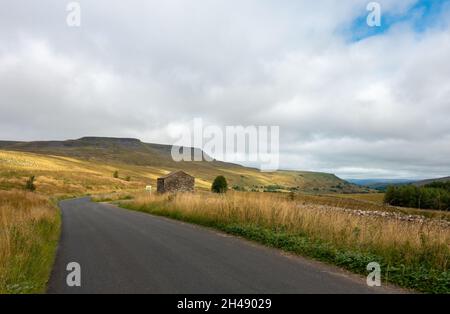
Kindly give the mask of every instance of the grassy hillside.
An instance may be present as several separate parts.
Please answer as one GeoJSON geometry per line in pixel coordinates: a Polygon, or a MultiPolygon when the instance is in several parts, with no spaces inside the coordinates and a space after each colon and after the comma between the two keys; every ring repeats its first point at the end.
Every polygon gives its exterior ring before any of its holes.
{"type": "Polygon", "coordinates": [[[182,169],[196,177],[196,187],[202,189],[208,189],[213,179],[218,175],[224,175],[229,182],[230,186],[241,189],[259,191],[269,190],[274,191],[299,191],[311,193],[344,193],[361,192],[365,190],[340,179],[332,174],[297,171],[280,171],[272,173],[263,173],[256,169],[219,161],[179,162],[173,161],[170,154],[171,146],[165,145],[144,143],[136,139],[86,137],[78,140],[38,142],[10,142],[0,141],[0,189],[10,189],[22,186],[27,176],[36,175],[38,188],[49,194],[61,193],[101,192],[109,190],[138,189],[146,185],[156,185],[156,178],[175,170],[182,169]],[[119,171],[120,180],[112,178],[112,174],[115,170],[119,171]],[[129,181],[123,180],[129,176],[129,181]]]}
{"type": "Polygon", "coordinates": [[[417,182],[413,180],[399,179],[350,179],[349,182],[372,189],[385,192],[388,187],[393,185],[396,186],[400,186],[415,183],[413,182],[417,182]]]}
{"type": "MultiPolygon", "coordinates": [[[[135,180],[129,182],[119,179],[113,179],[112,174],[117,167],[114,167],[93,162],[84,161],[66,157],[46,156],[28,153],[4,151],[0,151],[0,190],[7,190],[22,189],[28,177],[32,175],[36,176],[37,193],[49,195],[67,194],[74,195],[115,190],[138,188],[143,184],[135,180]]],[[[123,176],[132,172],[124,172],[123,176]]]]}

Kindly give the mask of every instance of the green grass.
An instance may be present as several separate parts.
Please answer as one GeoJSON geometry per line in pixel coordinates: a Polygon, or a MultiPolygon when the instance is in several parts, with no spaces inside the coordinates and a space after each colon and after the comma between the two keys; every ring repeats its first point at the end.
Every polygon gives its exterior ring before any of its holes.
{"type": "Polygon", "coordinates": [[[44,293],[52,268],[60,233],[61,223],[60,212],[54,203],[40,196],[36,196],[29,193],[1,192],[0,213],[3,218],[3,226],[0,232],[0,243],[2,247],[0,251],[0,294],[44,293]],[[22,212],[18,215],[14,211],[22,212]]]}
{"type": "MultiPolygon", "coordinates": [[[[25,255],[15,255],[9,260],[8,271],[9,273],[5,281],[2,283],[3,287],[0,287],[0,293],[16,294],[37,293],[45,293],[48,281],[54,261],[59,235],[60,223],[60,218],[53,222],[43,221],[34,223],[32,227],[32,233],[36,239],[31,245],[27,246],[28,253],[25,255]]],[[[18,247],[28,240],[24,238],[18,233],[15,240],[18,247]]]]}

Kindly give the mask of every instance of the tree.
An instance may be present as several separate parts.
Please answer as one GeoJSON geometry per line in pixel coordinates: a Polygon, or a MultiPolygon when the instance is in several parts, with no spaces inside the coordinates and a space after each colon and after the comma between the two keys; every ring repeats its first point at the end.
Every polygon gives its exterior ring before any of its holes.
{"type": "Polygon", "coordinates": [[[214,181],[211,188],[212,192],[217,193],[226,193],[228,186],[227,182],[224,176],[217,176],[214,181]]]}
{"type": "Polygon", "coordinates": [[[384,202],[390,205],[397,205],[397,201],[398,202],[396,198],[398,193],[397,190],[398,189],[394,186],[388,186],[384,198],[384,202]]]}
{"type": "Polygon", "coordinates": [[[418,187],[410,185],[404,186],[389,186],[385,195],[385,203],[396,206],[409,207],[424,209],[450,210],[450,192],[438,185],[432,185],[436,187],[427,186],[423,187],[418,187]]]}
{"type": "Polygon", "coordinates": [[[446,181],[442,182],[437,181],[429,184],[426,184],[425,187],[430,188],[438,188],[448,190],[446,191],[450,192],[450,181],[446,181]]]}
{"type": "Polygon", "coordinates": [[[114,171],[113,176],[114,178],[118,178],[119,177],[119,173],[116,169],[116,171],[114,171]]]}
{"type": "Polygon", "coordinates": [[[35,179],[35,176],[30,176],[28,180],[26,182],[25,189],[32,192],[36,190],[36,187],[34,183],[35,179]]]}

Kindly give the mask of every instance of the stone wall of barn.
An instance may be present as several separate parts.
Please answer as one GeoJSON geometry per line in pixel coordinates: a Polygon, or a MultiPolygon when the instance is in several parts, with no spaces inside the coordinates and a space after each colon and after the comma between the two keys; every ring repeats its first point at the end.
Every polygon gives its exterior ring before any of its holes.
{"type": "Polygon", "coordinates": [[[157,183],[157,189],[158,193],[163,193],[186,192],[194,192],[195,178],[185,174],[181,173],[176,173],[176,174],[169,176],[165,178],[158,178],[157,183]]]}
{"type": "Polygon", "coordinates": [[[158,178],[157,181],[157,192],[159,193],[163,193],[165,192],[164,185],[164,179],[162,178],[158,178]]]}

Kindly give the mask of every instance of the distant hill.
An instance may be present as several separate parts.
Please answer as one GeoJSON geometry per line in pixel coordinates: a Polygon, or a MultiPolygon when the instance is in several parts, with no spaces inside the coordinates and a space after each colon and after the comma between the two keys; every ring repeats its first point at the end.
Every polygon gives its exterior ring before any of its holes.
{"type": "Polygon", "coordinates": [[[394,179],[348,179],[347,181],[362,187],[365,187],[381,191],[386,191],[387,187],[393,185],[398,186],[411,184],[417,186],[423,186],[435,182],[443,182],[450,181],[450,175],[449,177],[421,180],[394,179]]]}
{"type": "Polygon", "coordinates": [[[414,185],[418,186],[422,186],[435,182],[445,182],[450,181],[450,176],[446,177],[431,179],[423,180],[415,182],[414,181],[414,185]]]}
{"type": "MultiPolygon", "coordinates": [[[[109,176],[108,169],[116,169],[123,175],[135,182],[142,182],[139,184],[155,184],[156,178],[172,171],[181,169],[195,176],[197,187],[208,188],[213,179],[218,175],[223,175],[229,180],[229,185],[238,188],[250,190],[262,190],[277,191],[290,190],[317,193],[328,193],[333,192],[344,193],[363,192],[368,189],[359,187],[339,178],[333,174],[302,171],[279,171],[271,173],[263,173],[257,169],[215,160],[211,162],[204,161],[182,162],[176,162],[172,160],[171,153],[172,145],[144,143],[137,139],[126,138],[84,137],[76,140],[23,142],[11,141],[0,141],[0,151],[25,152],[53,158],[55,156],[70,158],[72,163],[77,160],[84,161],[78,164],[93,170],[102,168],[98,176],[109,176]]],[[[33,155],[21,155],[20,158],[33,158],[33,155]]],[[[2,162],[0,158],[0,176],[2,169],[2,162]]],[[[191,148],[192,153],[196,149],[191,148]]]]}
{"type": "Polygon", "coordinates": [[[347,181],[354,184],[361,186],[366,187],[380,191],[385,191],[389,185],[403,185],[410,184],[415,182],[417,182],[413,180],[401,179],[348,179],[347,181]]]}

